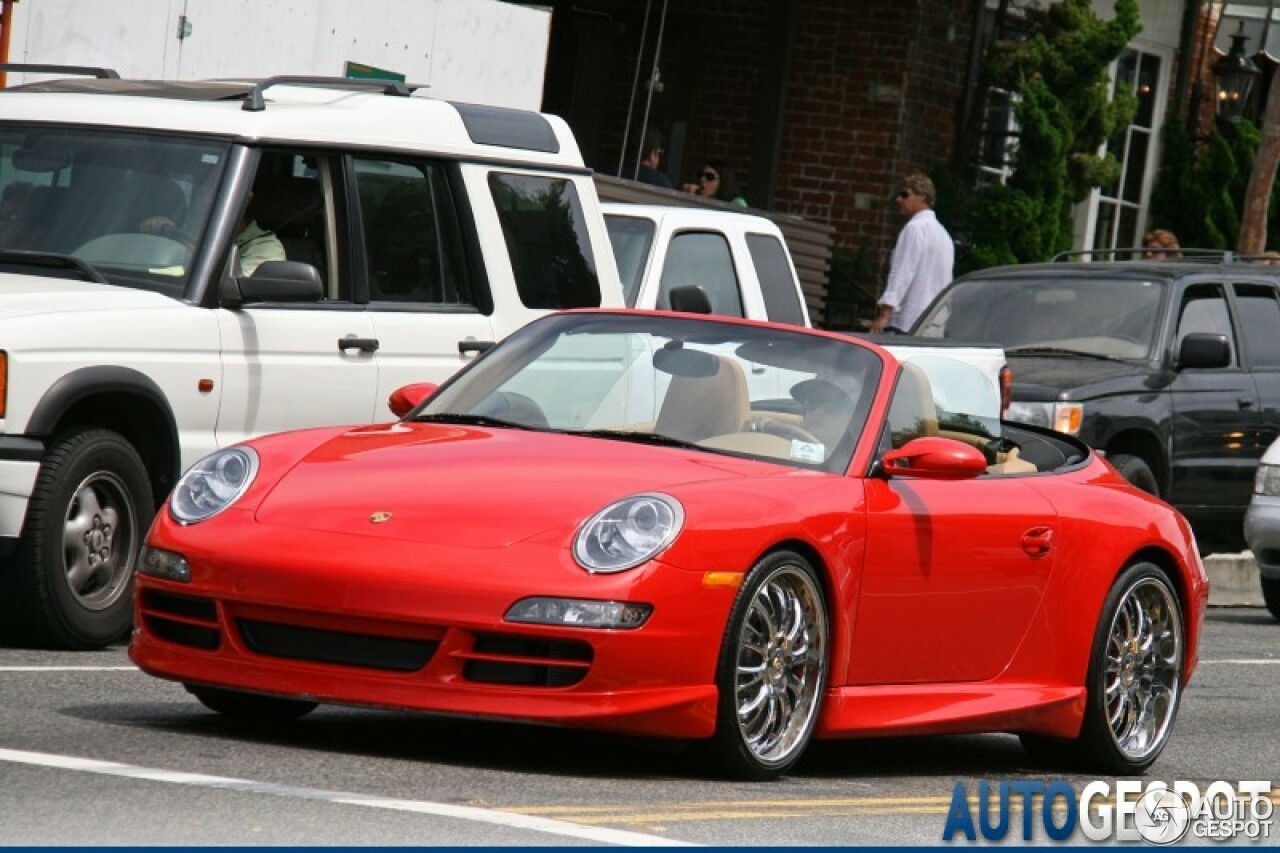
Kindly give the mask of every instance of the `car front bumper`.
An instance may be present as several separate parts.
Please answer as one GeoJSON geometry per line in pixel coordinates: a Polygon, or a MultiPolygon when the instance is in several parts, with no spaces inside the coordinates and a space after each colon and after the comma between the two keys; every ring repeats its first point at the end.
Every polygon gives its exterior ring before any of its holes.
{"type": "Polygon", "coordinates": [[[1247,511],[1244,524],[1245,539],[1253,553],[1262,578],[1280,579],[1280,497],[1255,495],[1247,511]]]}
{"type": "MultiPolygon", "coordinates": [[[[563,548],[536,541],[489,549],[439,548],[404,542],[371,543],[366,537],[254,526],[230,545],[207,532],[188,527],[183,540],[209,539],[184,551],[191,567],[190,584],[138,574],[131,657],[146,673],[175,681],[329,703],[519,720],[663,737],[698,738],[714,733],[717,699],[715,676],[724,629],[737,587],[705,583],[704,573],[653,563],[615,575],[589,575],[571,563],[563,548]],[[502,618],[515,601],[530,595],[651,603],[655,610],[643,626],[631,630],[511,623],[502,618]]],[[[178,551],[165,541],[163,521],[150,544],[178,551]]]]}

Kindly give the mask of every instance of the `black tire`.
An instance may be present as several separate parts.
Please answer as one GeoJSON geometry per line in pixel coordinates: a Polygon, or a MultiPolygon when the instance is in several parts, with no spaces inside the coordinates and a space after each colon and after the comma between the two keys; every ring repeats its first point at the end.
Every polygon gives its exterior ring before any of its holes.
{"type": "Polygon", "coordinates": [[[0,619],[11,638],[25,645],[84,650],[101,648],[126,636],[132,624],[132,576],[136,557],[156,510],[147,470],[134,448],[118,434],[105,429],[82,428],[59,435],[49,446],[29,502],[23,531],[11,564],[0,575],[0,619]]]}
{"type": "Polygon", "coordinates": [[[275,697],[218,688],[189,685],[183,686],[207,708],[218,713],[235,719],[257,722],[275,722],[297,720],[314,710],[318,705],[315,701],[275,697]]]}
{"type": "Polygon", "coordinates": [[[1137,488],[1152,495],[1160,496],[1159,486],[1156,478],[1150,466],[1142,458],[1128,454],[1118,453],[1107,457],[1110,462],[1124,478],[1137,488]]]}
{"type": "Polygon", "coordinates": [[[1168,576],[1154,564],[1142,562],[1130,566],[1121,573],[1107,596],[1094,636],[1087,679],[1086,713],[1079,737],[1073,741],[1026,735],[1021,740],[1031,758],[1069,768],[1115,775],[1138,775],[1148,770],[1168,743],[1181,698],[1186,636],[1181,604],[1168,576]],[[1135,636],[1131,630],[1139,610],[1146,618],[1149,634],[1135,636]],[[1144,716],[1150,711],[1151,731],[1130,715],[1144,716]]]}
{"type": "Polygon", "coordinates": [[[1270,613],[1278,620],[1280,620],[1280,579],[1264,578],[1261,579],[1261,588],[1265,604],[1270,613]]]}
{"type": "Polygon", "coordinates": [[[829,622],[821,580],[809,562],[796,552],[781,551],[763,557],[747,575],[731,611],[722,641],[716,681],[719,692],[716,732],[708,746],[719,768],[732,776],[756,780],[776,779],[792,767],[804,752],[819,717],[828,663],[829,622]],[[801,617],[788,625],[780,619],[798,611],[801,617]],[[765,714],[765,709],[776,710],[779,720],[765,714]]]}

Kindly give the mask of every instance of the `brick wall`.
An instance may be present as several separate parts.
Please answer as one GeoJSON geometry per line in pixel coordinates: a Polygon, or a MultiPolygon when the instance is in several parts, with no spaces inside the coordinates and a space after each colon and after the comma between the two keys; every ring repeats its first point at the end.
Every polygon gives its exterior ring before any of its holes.
{"type": "MultiPolygon", "coordinates": [[[[837,244],[855,248],[866,243],[880,259],[886,257],[900,225],[891,197],[902,174],[913,169],[928,170],[951,159],[959,122],[976,0],[796,0],[795,35],[774,191],[774,209],[834,225],[837,244]]],[[[670,3],[661,64],[665,89],[654,97],[649,123],[665,129],[679,121],[688,129],[678,182],[690,180],[706,159],[724,160],[739,174],[749,201],[760,189],[751,154],[760,125],[761,81],[774,43],[775,0],[700,0],[699,4],[670,3]]],[[[608,92],[590,112],[601,126],[591,136],[600,142],[587,158],[597,168],[609,169],[618,159],[642,31],[643,0],[614,0],[611,9],[609,64],[590,70],[600,89],[608,92]]],[[[631,148],[635,144],[644,107],[643,87],[632,110],[631,148]]],[[[641,79],[648,78],[652,47],[643,53],[641,79]]],[[[653,46],[658,18],[654,13],[646,39],[653,46]]]]}

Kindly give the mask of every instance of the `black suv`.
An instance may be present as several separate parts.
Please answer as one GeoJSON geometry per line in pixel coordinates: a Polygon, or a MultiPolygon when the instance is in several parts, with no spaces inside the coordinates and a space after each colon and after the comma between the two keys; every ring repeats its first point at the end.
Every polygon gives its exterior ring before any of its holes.
{"type": "Polygon", "coordinates": [[[1202,551],[1243,549],[1242,525],[1260,455],[1280,431],[1280,266],[1236,259],[1228,253],[1219,258],[1022,265],[983,270],[955,280],[924,313],[912,331],[921,336],[1002,342],[1013,372],[1013,402],[1006,417],[1075,434],[1099,450],[1134,484],[1171,502],[1193,522],[1202,551]]]}

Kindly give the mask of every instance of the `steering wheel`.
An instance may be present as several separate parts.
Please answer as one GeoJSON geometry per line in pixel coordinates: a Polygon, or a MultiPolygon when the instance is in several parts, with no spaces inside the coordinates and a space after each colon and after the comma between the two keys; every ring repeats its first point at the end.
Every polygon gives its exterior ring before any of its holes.
{"type": "Polygon", "coordinates": [[[752,415],[745,423],[746,430],[750,432],[762,432],[778,436],[787,439],[800,441],[812,444],[820,445],[825,444],[810,432],[797,424],[781,421],[762,415],[752,415]]]}

